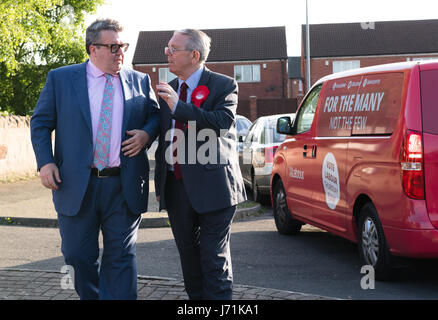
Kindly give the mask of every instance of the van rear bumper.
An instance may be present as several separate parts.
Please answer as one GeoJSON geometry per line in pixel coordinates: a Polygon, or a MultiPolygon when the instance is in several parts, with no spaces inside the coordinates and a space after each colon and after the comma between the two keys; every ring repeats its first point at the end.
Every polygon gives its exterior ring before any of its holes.
{"type": "Polygon", "coordinates": [[[409,229],[400,229],[386,226],[384,229],[385,235],[392,254],[398,256],[422,258],[438,258],[438,230],[436,229],[419,230],[409,229]]]}

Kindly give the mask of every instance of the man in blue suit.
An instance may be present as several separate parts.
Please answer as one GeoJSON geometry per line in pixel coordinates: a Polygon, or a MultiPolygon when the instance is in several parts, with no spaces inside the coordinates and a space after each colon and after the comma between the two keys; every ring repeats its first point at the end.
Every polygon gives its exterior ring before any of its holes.
{"type": "Polygon", "coordinates": [[[53,201],[57,212],[62,244],[62,251],[67,264],[73,266],[75,288],[81,299],[137,299],[136,237],[141,218],[141,213],[147,211],[149,166],[145,148],[156,138],[159,128],[159,108],[148,75],[122,68],[125,52],[129,46],[122,41],[122,26],[116,21],[108,19],[96,21],[86,29],[86,48],[90,58],[85,63],[63,67],[50,71],[31,120],[31,137],[42,184],[53,191],[53,201]],[[98,235],[101,230],[103,238],[103,251],[100,267],[98,262],[99,252],[98,235]],[[55,144],[53,155],[51,133],[55,129],[55,144]]]}

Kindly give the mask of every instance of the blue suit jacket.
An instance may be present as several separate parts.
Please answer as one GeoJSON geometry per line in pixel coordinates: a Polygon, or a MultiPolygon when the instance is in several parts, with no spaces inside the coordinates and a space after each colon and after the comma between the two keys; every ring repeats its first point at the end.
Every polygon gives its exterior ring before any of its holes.
{"type": "MultiPolygon", "coordinates": [[[[53,199],[56,211],[60,214],[71,216],[76,215],[79,210],[88,185],[93,158],[93,140],[90,107],[89,103],[86,70],[86,63],[63,67],[50,71],[31,120],[31,138],[37,161],[38,170],[47,163],[54,163],[59,167],[61,182],[57,191],[53,191],[53,199]],[[55,138],[54,155],[52,149],[51,133],[55,129],[55,138]]],[[[122,130],[122,142],[130,137],[125,135],[127,130],[140,129],[147,131],[151,138],[151,142],[157,137],[159,128],[159,108],[148,75],[128,69],[121,69],[120,76],[124,99],[124,110],[122,130]]],[[[120,151],[122,192],[131,211],[137,215],[147,211],[149,167],[147,153],[143,151],[133,158],[126,157],[120,151]]]]}

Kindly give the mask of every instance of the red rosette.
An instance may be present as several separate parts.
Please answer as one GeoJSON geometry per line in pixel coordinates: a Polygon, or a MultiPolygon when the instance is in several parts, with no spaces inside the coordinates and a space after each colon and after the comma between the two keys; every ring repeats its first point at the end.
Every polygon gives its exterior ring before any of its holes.
{"type": "Polygon", "coordinates": [[[209,94],[209,90],[208,87],[202,85],[195,88],[191,96],[192,103],[197,107],[200,108],[201,104],[206,100],[209,94]]]}
{"type": "MultiPolygon", "coordinates": [[[[201,104],[206,100],[209,94],[209,90],[207,86],[202,85],[197,87],[196,87],[192,93],[191,97],[191,101],[196,107],[200,108],[201,104]]],[[[188,129],[188,125],[185,125],[186,129],[188,129]]]]}

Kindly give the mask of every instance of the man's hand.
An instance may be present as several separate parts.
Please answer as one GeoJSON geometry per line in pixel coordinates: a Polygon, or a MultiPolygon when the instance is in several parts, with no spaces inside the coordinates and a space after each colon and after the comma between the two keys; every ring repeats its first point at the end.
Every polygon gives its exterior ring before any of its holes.
{"type": "Polygon", "coordinates": [[[133,157],[137,155],[148,142],[149,142],[150,138],[149,134],[146,131],[138,129],[127,131],[126,132],[127,134],[132,137],[122,142],[122,153],[123,151],[125,156],[133,157]]]}
{"type": "Polygon", "coordinates": [[[179,99],[178,95],[169,84],[161,82],[156,87],[158,91],[158,95],[167,103],[171,111],[172,111],[179,99]]]}
{"type": "Polygon", "coordinates": [[[53,190],[58,190],[58,186],[57,183],[61,183],[62,182],[60,178],[59,171],[58,167],[53,163],[49,163],[45,165],[40,169],[40,173],[41,183],[47,188],[53,190]]]}

